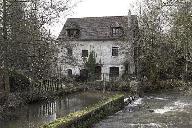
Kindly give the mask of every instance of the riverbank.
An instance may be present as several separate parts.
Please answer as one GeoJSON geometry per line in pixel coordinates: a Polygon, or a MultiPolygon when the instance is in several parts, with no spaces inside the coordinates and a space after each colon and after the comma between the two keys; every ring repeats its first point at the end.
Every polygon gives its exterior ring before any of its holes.
{"type": "Polygon", "coordinates": [[[12,117],[14,114],[16,118],[12,118],[11,120],[0,120],[0,127],[3,128],[29,128],[37,128],[44,124],[49,123],[59,118],[65,117],[66,116],[71,113],[73,113],[77,111],[81,111],[81,110],[86,108],[86,107],[94,105],[112,95],[109,91],[104,93],[96,91],[86,91],[84,92],[80,92],[72,94],[66,95],[62,97],[55,99],[47,100],[31,104],[28,104],[24,106],[17,108],[16,113],[12,113],[12,117]]]}
{"type": "MultiPolygon", "coordinates": [[[[19,111],[14,108],[14,106],[18,106],[19,108],[22,107],[18,104],[21,103],[25,103],[24,106],[27,103],[35,104],[44,103],[44,102],[49,105],[46,105],[38,111],[44,110],[50,110],[46,108],[49,108],[48,106],[53,106],[55,105],[54,101],[53,103],[51,102],[56,100],[60,97],[66,96],[66,98],[68,94],[75,94],[78,92],[83,92],[86,90],[95,90],[91,87],[90,89],[89,86],[84,86],[87,84],[82,84],[78,86],[68,86],[68,88],[63,88],[63,90],[59,90],[50,92],[48,91],[44,93],[40,93],[34,94],[32,95],[35,96],[30,98],[33,98],[32,102],[26,102],[21,98],[20,98],[19,94],[16,94],[10,97],[10,106],[8,107],[0,108],[0,111],[2,111],[2,113],[0,113],[0,116],[5,115],[5,116],[8,120],[10,116],[12,121],[13,120],[17,118],[17,116],[13,110],[19,111]],[[6,116],[6,112],[3,109],[5,108],[7,110],[8,114],[6,116]],[[15,105],[13,104],[16,103],[15,105]],[[35,99],[37,100],[34,100],[35,99]],[[47,102],[49,103],[46,103],[47,102]]],[[[153,88],[148,90],[148,92],[158,92],[156,93],[162,92],[162,93],[166,91],[164,90],[170,90],[176,92],[182,92],[183,95],[192,95],[192,92],[191,83],[189,83],[187,84],[181,81],[171,80],[167,81],[162,81],[159,85],[155,85],[153,86],[150,84],[153,88]],[[156,89],[157,88],[159,89],[156,89]]],[[[101,88],[101,92],[95,95],[103,95],[107,94],[107,92],[103,94],[103,89],[101,88]]],[[[118,85],[121,87],[127,87],[129,88],[128,84],[123,84],[126,86],[118,85]]],[[[29,97],[23,95],[26,99],[26,101],[29,97]]],[[[60,106],[60,103],[56,103],[57,105],[55,106],[60,106]]],[[[58,115],[53,116],[52,114],[53,118],[58,117],[58,115]]],[[[37,112],[33,112],[32,110],[32,114],[37,112]]],[[[52,107],[50,107],[50,108],[52,111],[52,107]]],[[[106,86],[106,90],[108,90],[107,88],[106,86]]],[[[129,103],[129,101],[126,102],[129,103]]],[[[48,112],[45,113],[49,113],[49,111],[48,112]]],[[[116,86],[118,87],[117,84],[116,86]]],[[[37,118],[39,119],[38,116],[37,118]]],[[[99,86],[101,87],[103,86],[99,86]]],[[[80,105],[79,107],[81,107],[80,105]]],[[[27,109],[26,111],[28,111],[27,109]]],[[[74,112],[73,110],[72,112],[74,112]]],[[[55,113],[57,113],[56,111],[55,113]]],[[[1,120],[1,116],[0,118],[1,120]]],[[[97,91],[97,88],[96,89],[97,91]]],[[[122,90],[121,91],[122,93],[122,90]]],[[[77,111],[77,108],[76,109],[77,111]]]]}
{"type": "Polygon", "coordinates": [[[157,81],[157,82],[153,84],[149,81],[143,83],[142,88],[145,93],[157,92],[161,92],[161,91],[163,92],[167,90],[171,90],[177,92],[182,92],[187,95],[188,95],[192,94],[192,92],[189,91],[192,90],[192,82],[187,82],[180,80],[171,79],[169,80],[157,81]]]}
{"type": "Polygon", "coordinates": [[[62,127],[69,128],[73,127],[78,128],[82,127],[84,128],[88,128],[93,124],[99,121],[105,117],[114,113],[120,110],[124,107],[124,95],[120,94],[116,94],[92,106],[86,108],[80,111],[73,113],[72,113],[65,117],[58,119],[57,120],[53,122],[42,126],[41,128],[58,128],[62,127]]]}
{"type": "Polygon", "coordinates": [[[27,92],[19,93],[10,93],[8,96],[1,99],[2,101],[0,105],[0,119],[3,120],[10,120],[16,118],[16,113],[17,109],[28,104],[35,104],[39,102],[45,102],[47,101],[59,99],[59,97],[62,97],[70,94],[74,94],[78,92],[83,92],[87,90],[87,88],[83,86],[73,86],[69,87],[66,87],[56,91],[50,91],[44,92],[46,91],[39,93],[35,93],[35,92],[32,94],[27,92]]]}
{"type": "Polygon", "coordinates": [[[79,92],[83,92],[87,90],[88,88],[84,86],[73,86],[69,87],[65,87],[59,90],[53,91],[43,91],[40,93],[35,93],[35,92],[31,94],[25,93],[22,94],[22,98],[23,97],[27,98],[25,99],[26,103],[30,103],[39,102],[41,101],[53,99],[67,95],[79,92]]]}

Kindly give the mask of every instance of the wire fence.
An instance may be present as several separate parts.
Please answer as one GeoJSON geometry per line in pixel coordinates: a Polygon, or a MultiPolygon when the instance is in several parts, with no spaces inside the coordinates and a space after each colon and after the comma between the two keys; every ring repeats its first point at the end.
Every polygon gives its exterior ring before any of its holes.
{"type": "Polygon", "coordinates": [[[63,84],[58,80],[42,80],[44,81],[36,82],[31,82],[29,86],[29,91],[31,92],[35,92],[39,93],[43,92],[54,91],[52,92],[57,91],[64,88],[63,84]]]}

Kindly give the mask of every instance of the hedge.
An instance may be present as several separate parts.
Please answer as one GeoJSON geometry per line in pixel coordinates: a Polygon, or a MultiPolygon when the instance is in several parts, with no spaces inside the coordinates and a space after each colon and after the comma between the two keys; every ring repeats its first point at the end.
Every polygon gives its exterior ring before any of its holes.
{"type": "Polygon", "coordinates": [[[124,108],[124,95],[122,94],[116,94],[92,106],[86,108],[80,111],[75,112],[68,115],[66,117],[60,118],[48,124],[46,124],[40,127],[41,128],[90,128],[92,124],[99,122],[99,121],[105,117],[114,113],[124,108]]]}

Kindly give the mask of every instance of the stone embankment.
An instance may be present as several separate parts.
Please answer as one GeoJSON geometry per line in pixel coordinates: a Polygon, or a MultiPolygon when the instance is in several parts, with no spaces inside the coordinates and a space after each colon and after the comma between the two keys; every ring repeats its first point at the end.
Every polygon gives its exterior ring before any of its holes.
{"type": "Polygon", "coordinates": [[[124,107],[124,95],[120,94],[116,94],[92,106],[88,107],[83,110],[72,113],[65,117],[61,118],[58,119],[51,123],[41,126],[41,128],[62,128],[60,127],[69,128],[89,128],[95,123],[96,123],[107,116],[111,115],[123,109],[124,107]]]}

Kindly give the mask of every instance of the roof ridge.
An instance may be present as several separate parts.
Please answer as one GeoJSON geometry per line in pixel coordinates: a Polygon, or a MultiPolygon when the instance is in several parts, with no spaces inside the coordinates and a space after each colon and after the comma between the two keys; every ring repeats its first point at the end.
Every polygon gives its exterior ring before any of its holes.
{"type": "MultiPolygon", "coordinates": [[[[115,25],[118,24],[122,27],[124,28],[124,33],[126,33],[129,31],[127,30],[128,24],[128,14],[127,16],[123,15],[125,16],[110,16],[94,17],[90,17],[72,18],[68,18],[60,34],[60,37],[63,37],[63,39],[69,39],[69,40],[71,39],[67,37],[66,33],[67,29],[71,29],[76,28],[80,29],[80,35],[78,39],[76,40],[95,40],[95,39],[99,40],[104,39],[102,40],[107,40],[119,38],[119,37],[115,37],[111,36],[111,27],[117,26],[115,25]]],[[[125,36],[120,37],[122,38],[125,36]]],[[[135,15],[130,15],[133,16],[135,15]]],[[[133,18],[134,20],[134,17],[133,18]]]]}
{"type": "Polygon", "coordinates": [[[120,16],[104,16],[92,17],[75,17],[74,18],[72,17],[67,19],[80,19],[93,18],[104,18],[117,17],[127,17],[127,15],[124,15],[120,16]]]}

